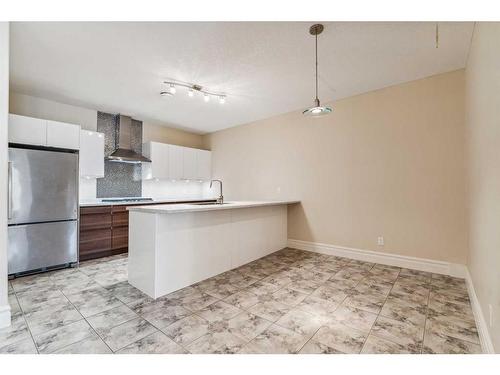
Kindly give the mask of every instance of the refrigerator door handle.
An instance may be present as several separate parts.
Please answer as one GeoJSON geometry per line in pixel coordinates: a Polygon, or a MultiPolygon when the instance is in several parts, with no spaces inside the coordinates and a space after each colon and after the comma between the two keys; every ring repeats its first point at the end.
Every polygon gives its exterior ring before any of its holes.
{"type": "Polygon", "coordinates": [[[8,220],[12,219],[12,190],[13,186],[12,181],[12,162],[9,161],[8,164],[8,220]]]}

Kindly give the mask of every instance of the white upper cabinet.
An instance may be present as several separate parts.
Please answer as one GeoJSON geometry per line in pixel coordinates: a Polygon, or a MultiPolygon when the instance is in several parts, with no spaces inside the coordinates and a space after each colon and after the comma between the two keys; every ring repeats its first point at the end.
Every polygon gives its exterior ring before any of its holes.
{"type": "Polygon", "coordinates": [[[206,180],[212,179],[211,178],[211,151],[203,150],[196,150],[197,154],[197,179],[206,180]]]}
{"type": "Polygon", "coordinates": [[[46,120],[39,119],[23,116],[13,114],[9,114],[8,133],[9,142],[14,143],[33,145],[45,146],[47,141],[47,125],[46,120]]]}
{"type": "Polygon", "coordinates": [[[52,147],[64,148],[69,149],[79,149],[80,145],[80,126],[72,124],[65,123],[47,120],[47,146],[52,147]]]}
{"type": "Polygon", "coordinates": [[[169,174],[169,179],[183,179],[183,171],[184,167],[183,158],[183,151],[184,147],[173,145],[168,145],[168,152],[169,174]]]}
{"type": "Polygon", "coordinates": [[[183,179],[197,179],[197,150],[192,148],[185,147],[183,150],[183,179]]]}
{"type": "Polygon", "coordinates": [[[9,142],[22,144],[53,147],[71,149],[79,149],[80,137],[80,126],[72,124],[34,118],[12,114],[9,114],[9,142]]]}
{"type": "Polygon", "coordinates": [[[80,149],[79,156],[80,176],[83,177],[99,178],[104,177],[104,140],[105,142],[104,134],[96,132],[84,130],[80,130],[80,149]]]}
{"type": "Polygon", "coordinates": [[[161,179],[165,179],[169,178],[169,158],[168,145],[166,144],[155,142],[148,142],[143,144],[142,152],[144,156],[148,158],[153,162],[149,163],[142,163],[142,173],[143,179],[151,179],[156,178],[161,179]]]}
{"type": "Polygon", "coordinates": [[[211,153],[210,151],[154,142],[148,142],[143,144],[143,154],[147,157],[151,159],[152,163],[143,163],[142,168],[142,179],[169,179],[173,180],[182,179],[186,179],[207,180],[211,178],[211,153]]]}

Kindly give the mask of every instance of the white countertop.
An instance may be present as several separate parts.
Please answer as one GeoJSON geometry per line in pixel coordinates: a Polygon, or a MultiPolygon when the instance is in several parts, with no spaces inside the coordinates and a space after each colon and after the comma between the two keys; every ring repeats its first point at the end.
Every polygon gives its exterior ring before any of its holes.
{"type": "Polygon", "coordinates": [[[235,209],[256,207],[281,205],[301,203],[297,200],[292,200],[290,201],[233,201],[225,202],[221,205],[219,204],[207,205],[185,204],[158,205],[148,206],[142,206],[128,207],[127,210],[135,212],[158,213],[164,214],[181,213],[194,212],[207,211],[220,210],[235,209]]]}
{"type": "Polygon", "coordinates": [[[164,203],[189,202],[206,201],[216,200],[214,198],[161,198],[159,199],[153,199],[152,201],[132,202],[104,202],[100,199],[83,200],[79,202],[80,207],[101,206],[124,205],[142,205],[164,203]]]}

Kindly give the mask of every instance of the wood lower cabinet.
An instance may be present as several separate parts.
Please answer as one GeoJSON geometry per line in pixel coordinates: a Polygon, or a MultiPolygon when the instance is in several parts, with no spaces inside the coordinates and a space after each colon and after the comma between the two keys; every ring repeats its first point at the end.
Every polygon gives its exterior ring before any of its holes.
{"type": "Polygon", "coordinates": [[[118,250],[123,249],[125,253],[128,249],[128,232],[129,214],[125,206],[113,206],[112,213],[112,250],[118,250]]]}
{"type": "Polygon", "coordinates": [[[80,222],[79,245],[79,260],[81,261],[111,255],[113,255],[112,248],[112,206],[99,206],[97,207],[82,207],[80,210],[80,222]]]}
{"type": "MultiPolygon", "coordinates": [[[[129,215],[126,205],[111,205],[107,206],[100,206],[80,207],[80,214],[79,253],[79,260],[82,261],[114,255],[128,252],[128,233],[129,215]]],[[[194,202],[179,201],[170,203],[146,203],[149,204],[165,204],[188,203],[194,202]]],[[[207,200],[200,200],[199,202],[207,202],[207,200]]]]}
{"type": "Polygon", "coordinates": [[[80,210],[80,240],[79,257],[80,261],[124,253],[128,251],[128,212],[125,206],[108,206],[82,207],[80,210]]]}

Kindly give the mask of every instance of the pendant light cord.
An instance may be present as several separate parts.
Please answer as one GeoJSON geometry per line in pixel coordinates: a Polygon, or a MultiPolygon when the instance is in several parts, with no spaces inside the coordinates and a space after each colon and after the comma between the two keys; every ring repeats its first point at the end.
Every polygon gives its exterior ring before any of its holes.
{"type": "Polygon", "coordinates": [[[318,37],[316,33],[315,38],[315,66],[316,84],[316,102],[318,99],[318,43],[318,37]]]}

